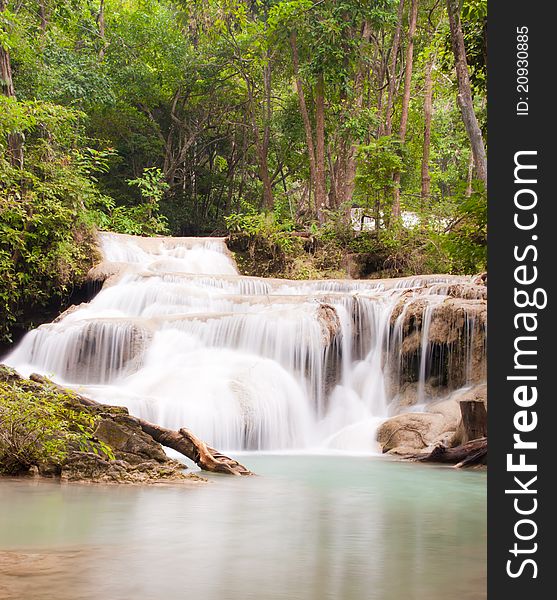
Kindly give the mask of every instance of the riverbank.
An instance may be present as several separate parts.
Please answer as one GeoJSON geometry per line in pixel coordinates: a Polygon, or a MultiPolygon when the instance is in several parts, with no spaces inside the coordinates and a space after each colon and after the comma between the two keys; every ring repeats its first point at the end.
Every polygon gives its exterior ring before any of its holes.
{"type": "Polygon", "coordinates": [[[129,416],[127,409],[113,406],[84,404],[76,393],[45,383],[41,383],[20,377],[13,369],[0,364],[0,476],[37,476],[69,481],[146,484],[162,482],[177,482],[200,483],[204,479],[193,473],[185,473],[184,464],[168,458],[161,445],[143,431],[136,420],[129,416]]]}

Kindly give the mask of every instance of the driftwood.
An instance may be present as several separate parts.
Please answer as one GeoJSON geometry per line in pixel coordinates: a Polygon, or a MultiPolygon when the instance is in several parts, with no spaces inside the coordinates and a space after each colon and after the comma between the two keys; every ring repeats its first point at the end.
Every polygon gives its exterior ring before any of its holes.
{"type": "Polygon", "coordinates": [[[212,472],[216,472],[237,475],[248,475],[252,474],[248,469],[236,461],[209,447],[191,432],[183,427],[178,431],[170,430],[143,420],[136,418],[142,429],[146,433],[162,445],[173,449],[187,457],[198,465],[201,469],[212,472]]]}
{"type": "MultiPolygon", "coordinates": [[[[251,471],[236,461],[222,454],[218,451],[208,446],[187,429],[183,428],[178,431],[171,430],[130,415],[133,420],[137,422],[141,429],[157,442],[182,454],[197,464],[201,469],[206,471],[236,475],[252,475],[251,471]]],[[[69,394],[83,405],[91,407],[103,407],[104,405],[55,383],[39,374],[30,374],[30,379],[39,384],[51,386],[58,390],[69,394]]],[[[111,408],[106,406],[107,410],[111,408]]]]}
{"type": "Polygon", "coordinates": [[[410,458],[419,462],[433,462],[455,464],[455,468],[459,468],[464,467],[482,464],[483,465],[487,464],[487,438],[483,437],[452,448],[449,448],[442,445],[435,446],[432,451],[427,454],[421,455],[413,455],[410,458]]]}

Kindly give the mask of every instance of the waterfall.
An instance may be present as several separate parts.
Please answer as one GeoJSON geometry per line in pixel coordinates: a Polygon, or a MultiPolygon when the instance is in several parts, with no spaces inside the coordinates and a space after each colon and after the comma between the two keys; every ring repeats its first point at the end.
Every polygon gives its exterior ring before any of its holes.
{"type": "Polygon", "coordinates": [[[436,377],[447,389],[468,384],[478,371],[477,349],[482,343],[481,321],[476,314],[465,315],[463,327],[455,323],[445,340],[434,322],[438,310],[450,303],[451,287],[471,283],[467,277],[427,276],[387,280],[291,281],[240,276],[222,238],[143,238],[102,232],[99,236],[105,262],[114,274],[90,302],[71,309],[54,321],[28,333],[4,361],[24,374],[38,372],[107,404],[127,406],[132,414],[174,429],[186,426],[212,446],[226,451],[328,448],[367,452],[375,450],[374,428],[394,411],[404,383],[418,381],[418,404],[428,403],[426,382],[436,377]],[[457,372],[453,381],[440,375],[447,367],[457,372]],[[447,363],[443,352],[450,347],[454,355],[447,363]]]}

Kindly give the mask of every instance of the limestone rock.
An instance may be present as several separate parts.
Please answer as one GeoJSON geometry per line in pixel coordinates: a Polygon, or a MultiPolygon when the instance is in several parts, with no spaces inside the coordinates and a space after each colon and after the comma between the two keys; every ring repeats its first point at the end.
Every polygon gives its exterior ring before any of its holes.
{"type": "Polygon", "coordinates": [[[331,344],[340,331],[340,320],[334,307],[328,304],[321,303],[317,311],[317,317],[321,327],[324,345],[327,346],[331,344]]]}
{"type": "Polygon", "coordinates": [[[152,483],[164,481],[177,481],[191,479],[191,476],[183,473],[183,465],[174,461],[168,461],[163,464],[159,464],[152,461],[141,462],[132,466],[124,460],[108,460],[94,453],[77,451],[71,453],[63,465],[60,473],[62,480],[73,481],[86,481],[116,483],[152,483]]]}
{"type": "Polygon", "coordinates": [[[391,327],[399,332],[397,338],[400,342],[391,346],[389,360],[392,366],[392,380],[390,384],[393,394],[402,393],[406,384],[419,381],[423,348],[428,352],[426,378],[426,383],[444,388],[447,392],[471,383],[482,383],[486,378],[487,314],[487,300],[447,296],[441,299],[434,295],[419,295],[412,298],[403,296],[391,314],[391,327]],[[426,315],[430,316],[428,326],[424,332],[426,315]]]}
{"type": "Polygon", "coordinates": [[[405,449],[404,454],[418,451],[429,446],[442,434],[450,430],[450,425],[442,414],[426,413],[405,413],[386,420],[378,429],[377,439],[384,453],[396,449],[396,453],[402,453],[401,448],[405,449]]]}
{"type": "Polygon", "coordinates": [[[108,287],[113,285],[119,281],[119,279],[133,267],[127,263],[123,263],[103,261],[89,270],[87,277],[87,283],[99,289],[104,286],[108,287]]]}

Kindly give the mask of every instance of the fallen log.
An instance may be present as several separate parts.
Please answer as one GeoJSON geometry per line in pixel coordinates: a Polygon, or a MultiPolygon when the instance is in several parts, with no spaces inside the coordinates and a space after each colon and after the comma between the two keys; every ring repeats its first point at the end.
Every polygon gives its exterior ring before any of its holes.
{"type": "Polygon", "coordinates": [[[187,457],[194,462],[202,469],[211,472],[216,472],[237,475],[251,475],[252,473],[245,467],[236,461],[222,454],[216,450],[208,446],[187,429],[182,428],[178,431],[170,430],[143,420],[136,417],[137,422],[141,425],[142,430],[162,445],[173,449],[187,457]]]}
{"type": "MultiPolygon", "coordinates": [[[[163,446],[170,448],[182,454],[198,465],[204,471],[237,475],[253,475],[251,471],[241,464],[233,459],[208,446],[187,429],[182,428],[178,431],[171,430],[130,415],[133,420],[140,426],[142,430],[163,446]]],[[[51,386],[57,390],[71,395],[76,400],[85,406],[104,408],[108,410],[112,407],[104,405],[55,383],[41,375],[34,373],[29,378],[36,383],[51,386]]]]}
{"type": "Polygon", "coordinates": [[[437,445],[427,454],[412,455],[409,458],[418,462],[431,462],[455,464],[455,468],[459,468],[477,465],[483,465],[487,464],[487,438],[483,437],[452,448],[447,447],[443,445],[437,445]]]}

